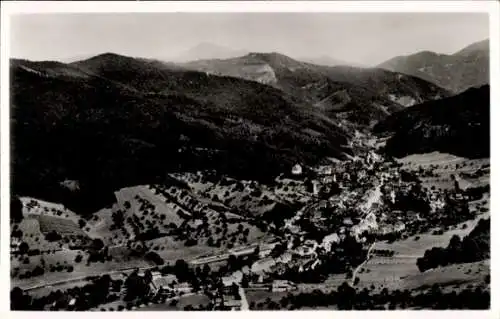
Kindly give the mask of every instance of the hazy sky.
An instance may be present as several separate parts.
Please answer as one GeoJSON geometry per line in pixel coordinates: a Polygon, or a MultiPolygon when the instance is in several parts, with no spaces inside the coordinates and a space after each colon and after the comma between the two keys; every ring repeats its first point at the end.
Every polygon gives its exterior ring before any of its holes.
{"type": "Polygon", "coordinates": [[[453,53],[473,42],[488,38],[488,14],[474,13],[153,13],[128,14],[48,14],[11,16],[11,56],[35,60],[64,60],[107,52],[112,52],[126,55],[168,59],[204,41],[237,49],[266,52],[276,51],[296,57],[314,57],[325,55],[338,59],[368,65],[377,64],[395,56],[409,54],[424,50],[429,50],[441,53],[453,53]]]}

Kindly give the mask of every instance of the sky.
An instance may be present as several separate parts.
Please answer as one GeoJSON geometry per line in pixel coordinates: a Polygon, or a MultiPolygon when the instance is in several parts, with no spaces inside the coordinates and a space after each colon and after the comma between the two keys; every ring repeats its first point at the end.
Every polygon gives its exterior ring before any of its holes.
{"type": "Polygon", "coordinates": [[[187,50],[201,43],[211,43],[231,48],[257,52],[278,52],[295,57],[311,57],[328,56],[336,59],[369,66],[378,64],[395,56],[411,54],[425,50],[448,54],[453,53],[474,42],[487,39],[489,34],[488,17],[486,13],[121,13],[96,13],[69,14],[56,14],[19,15],[11,17],[11,57],[35,60],[71,60],[107,52],[137,57],[171,59],[180,55],[187,50]]]}

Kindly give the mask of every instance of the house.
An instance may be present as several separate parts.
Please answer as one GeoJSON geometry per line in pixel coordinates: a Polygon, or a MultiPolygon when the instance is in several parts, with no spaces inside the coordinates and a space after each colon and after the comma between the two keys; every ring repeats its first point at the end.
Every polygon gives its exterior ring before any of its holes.
{"type": "Polygon", "coordinates": [[[317,195],[319,193],[320,185],[321,185],[319,181],[315,180],[313,180],[308,183],[308,191],[314,195],[317,195]]]}
{"type": "Polygon", "coordinates": [[[277,260],[278,262],[287,263],[291,261],[292,259],[292,254],[289,252],[285,252],[277,258],[277,260]]]}
{"type": "Polygon", "coordinates": [[[391,201],[394,205],[395,203],[396,195],[393,189],[390,194],[391,201]]]}
{"type": "Polygon", "coordinates": [[[226,287],[232,286],[233,284],[237,284],[241,283],[242,279],[243,279],[243,275],[242,271],[237,271],[232,274],[233,275],[222,277],[223,285],[226,287]]]}
{"type": "Polygon", "coordinates": [[[246,265],[244,266],[243,266],[242,270],[241,270],[243,274],[250,274],[250,267],[246,265]]]}
{"type": "Polygon", "coordinates": [[[403,232],[401,231],[405,230],[405,224],[403,222],[399,221],[394,225],[394,231],[397,232],[403,232]]]}
{"type": "Polygon", "coordinates": [[[152,281],[153,281],[162,277],[161,273],[158,271],[152,271],[151,273],[152,277],[152,281]]]}
{"type": "Polygon", "coordinates": [[[347,217],[343,219],[343,224],[348,226],[352,226],[353,224],[353,222],[351,218],[347,217]]]}
{"type": "Polygon", "coordinates": [[[284,292],[293,290],[297,289],[297,286],[293,283],[287,280],[274,280],[271,287],[272,292],[284,292]]]}
{"type": "Polygon", "coordinates": [[[306,240],[304,244],[298,247],[294,250],[294,253],[301,256],[309,256],[314,254],[315,252],[315,250],[318,245],[316,241],[312,240],[306,240]]]}
{"type": "Polygon", "coordinates": [[[291,170],[292,175],[301,175],[303,173],[301,165],[297,164],[292,167],[292,172],[291,170]]]}
{"type": "Polygon", "coordinates": [[[336,232],[331,234],[324,237],[322,242],[321,245],[326,251],[330,251],[333,243],[337,243],[340,242],[340,239],[336,232]]]}
{"type": "Polygon", "coordinates": [[[319,265],[320,261],[319,259],[312,259],[307,261],[301,265],[300,266],[298,271],[301,272],[309,270],[316,268],[317,265],[319,265]]]}
{"type": "Polygon", "coordinates": [[[153,278],[150,287],[154,293],[158,292],[160,290],[164,290],[166,291],[173,290],[174,285],[177,283],[177,278],[174,274],[170,274],[166,276],[162,276],[158,277],[153,274],[153,278]]]}
{"type": "Polygon", "coordinates": [[[176,293],[180,293],[180,292],[184,293],[188,293],[193,291],[193,289],[189,283],[185,282],[183,283],[178,283],[173,285],[174,290],[176,293]]]}
{"type": "Polygon", "coordinates": [[[270,257],[266,257],[268,258],[261,259],[252,264],[251,269],[252,272],[258,274],[262,274],[262,273],[270,270],[272,266],[276,265],[276,261],[272,258],[270,257]]]}
{"type": "Polygon", "coordinates": [[[317,174],[324,175],[331,175],[332,173],[332,167],[328,165],[326,166],[320,166],[317,171],[319,173],[317,174]]]}

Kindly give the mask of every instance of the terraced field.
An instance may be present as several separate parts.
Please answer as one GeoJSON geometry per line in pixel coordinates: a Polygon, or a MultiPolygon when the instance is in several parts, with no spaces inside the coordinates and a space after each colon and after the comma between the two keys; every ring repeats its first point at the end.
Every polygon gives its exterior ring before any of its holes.
{"type": "Polygon", "coordinates": [[[52,232],[56,232],[63,236],[86,236],[85,232],[73,221],[68,219],[50,216],[42,215],[39,217],[39,221],[41,232],[45,234],[52,232]]]}

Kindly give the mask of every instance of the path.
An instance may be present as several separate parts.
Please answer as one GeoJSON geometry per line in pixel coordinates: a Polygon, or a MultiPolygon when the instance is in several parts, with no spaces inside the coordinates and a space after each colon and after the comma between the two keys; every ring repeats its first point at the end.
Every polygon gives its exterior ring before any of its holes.
{"type": "Polygon", "coordinates": [[[85,281],[87,281],[87,278],[97,276],[109,275],[136,270],[134,269],[144,270],[156,268],[158,266],[151,266],[147,267],[131,267],[100,273],[97,275],[89,275],[57,281],[53,282],[48,282],[43,284],[39,284],[31,287],[25,288],[21,288],[25,291],[28,291],[42,288],[52,286],[56,286],[61,285],[72,282],[85,281]]]}
{"type": "Polygon", "coordinates": [[[241,310],[250,310],[249,307],[249,306],[244,289],[240,286],[239,285],[239,289],[238,289],[241,300],[241,310]]]}
{"type": "Polygon", "coordinates": [[[375,245],[375,243],[372,243],[368,250],[366,259],[359,265],[358,266],[353,273],[352,279],[351,282],[351,286],[354,286],[355,279],[358,272],[369,260],[371,257],[371,252],[375,245]]]}

